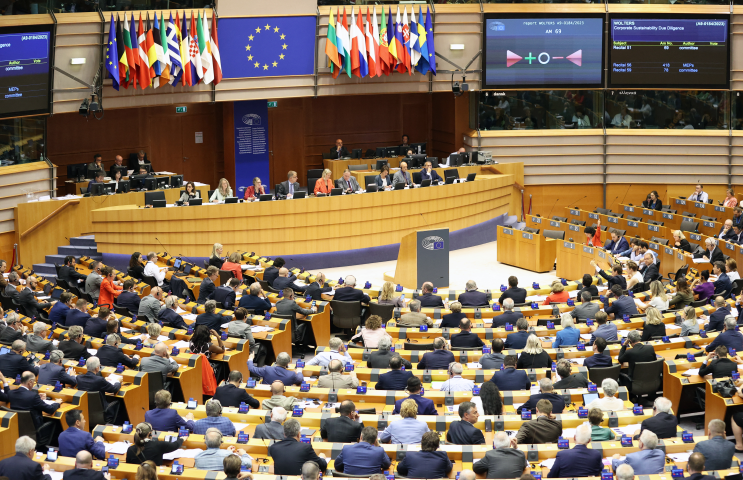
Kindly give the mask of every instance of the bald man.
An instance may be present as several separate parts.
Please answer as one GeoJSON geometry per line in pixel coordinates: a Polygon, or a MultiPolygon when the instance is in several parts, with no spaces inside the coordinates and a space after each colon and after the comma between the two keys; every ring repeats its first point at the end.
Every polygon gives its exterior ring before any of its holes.
{"type": "Polygon", "coordinates": [[[163,377],[163,382],[167,382],[167,377],[171,375],[177,371],[179,367],[178,363],[174,359],[170,358],[168,351],[168,346],[161,342],[156,344],[152,353],[149,357],[144,357],[141,361],[140,370],[149,373],[161,372],[163,377]]]}
{"type": "Polygon", "coordinates": [[[299,286],[294,283],[297,277],[294,275],[290,275],[289,270],[285,267],[279,268],[279,276],[274,280],[273,284],[273,288],[280,291],[286,288],[290,288],[296,292],[305,292],[308,286],[299,286]]]}
{"type": "Polygon", "coordinates": [[[76,455],[75,464],[75,469],[64,471],[64,480],[109,480],[112,478],[108,472],[104,474],[99,471],[92,470],[92,454],[86,450],[82,450],[76,455]]]}
{"type": "Polygon", "coordinates": [[[272,383],[270,388],[271,392],[271,398],[263,401],[261,408],[264,410],[271,410],[275,407],[281,407],[288,411],[292,410],[293,403],[296,401],[296,397],[284,397],[285,389],[283,382],[277,380],[272,383]]]}

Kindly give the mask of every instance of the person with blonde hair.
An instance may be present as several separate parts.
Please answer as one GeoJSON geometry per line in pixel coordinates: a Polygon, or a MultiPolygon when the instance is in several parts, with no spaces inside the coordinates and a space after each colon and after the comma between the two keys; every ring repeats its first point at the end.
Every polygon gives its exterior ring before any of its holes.
{"type": "Polygon", "coordinates": [[[654,307],[648,307],[645,312],[647,319],[644,326],[641,341],[645,342],[650,340],[654,337],[661,337],[666,335],[666,330],[662,315],[658,309],[654,307]]]}
{"type": "Polygon", "coordinates": [[[330,178],[332,174],[331,170],[327,168],[323,170],[321,178],[317,179],[314,188],[314,194],[316,195],[320,194],[329,195],[334,187],[333,180],[330,178]]]}
{"type": "Polygon", "coordinates": [[[561,313],[561,322],[562,330],[557,332],[555,340],[552,345],[552,348],[558,348],[565,345],[577,345],[580,335],[580,330],[574,327],[574,321],[572,315],[568,312],[561,313]]]}
{"type": "Polygon", "coordinates": [[[668,310],[669,300],[665,292],[665,289],[660,281],[656,280],[650,283],[650,287],[651,299],[646,304],[637,298],[634,298],[635,303],[638,308],[645,310],[648,306],[652,306],[656,308],[661,312],[668,310]]]}
{"type": "Polygon", "coordinates": [[[673,230],[672,233],[674,241],[674,247],[682,250],[690,254],[692,249],[690,244],[686,238],[683,232],[679,230],[673,230]]]}
{"type": "Polygon", "coordinates": [[[401,444],[420,444],[422,436],[430,430],[425,421],[417,420],[418,404],[412,399],[406,399],[401,405],[400,412],[401,420],[394,421],[389,424],[385,430],[380,433],[379,440],[384,443],[401,444]]]}
{"type": "Polygon", "coordinates": [[[465,314],[461,312],[462,308],[462,303],[455,301],[451,303],[450,302],[449,307],[450,313],[443,316],[440,328],[459,328],[462,320],[467,318],[465,314]]]}
{"type": "Polygon", "coordinates": [[[551,293],[547,297],[543,303],[543,305],[549,305],[552,303],[566,303],[569,298],[568,292],[564,290],[564,287],[560,281],[556,279],[551,285],[551,293]]]}
{"type": "Polygon", "coordinates": [[[213,246],[211,255],[209,261],[209,265],[217,267],[219,269],[221,269],[223,264],[224,264],[225,260],[222,260],[223,248],[222,244],[216,242],[213,246]]]}
{"type": "Polygon", "coordinates": [[[405,307],[405,303],[401,296],[395,296],[394,293],[395,289],[395,285],[391,282],[387,281],[383,285],[377,300],[378,305],[393,305],[396,307],[403,308],[405,307]]]}
{"type": "Polygon", "coordinates": [[[214,202],[215,203],[220,202],[224,202],[226,198],[232,197],[234,196],[228,180],[225,178],[221,178],[218,184],[220,186],[216,189],[215,189],[210,198],[210,202],[214,202]]]}
{"type": "Polygon", "coordinates": [[[681,335],[682,337],[687,336],[693,334],[698,334],[700,329],[695,308],[691,306],[686,306],[683,311],[684,320],[681,325],[682,326],[681,335]]]}
{"type": "Polygon", "coordinates": [[[533,368],[546,368],[551,366],[551,359],[548,353],[541,347],[541,341],[536,335],[532,334],[527,338],[526,344],[521,354],[518,359],[517,366],[518,369],[533,368]]]}
{"type": "Polygon", "coordinates": [[[734,189],[730,188],[726,190],[726,197],[723,203],[723,207],[733,208],[737,206],[738,202],[736,196],[735,198],[734,189]]]}

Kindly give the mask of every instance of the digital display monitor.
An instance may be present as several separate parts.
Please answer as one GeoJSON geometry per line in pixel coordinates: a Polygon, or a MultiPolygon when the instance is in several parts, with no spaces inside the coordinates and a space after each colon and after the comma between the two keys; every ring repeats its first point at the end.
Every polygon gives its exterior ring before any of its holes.
{"type": "Polygon", "coordinates": [[[0,105],[0,118],[41,114],[47,114],[50,110],[50,105],[51,33],[51,25],[46,25],[3,28],[0,34],[0,91],[2,95],[0,105]]]}
{"type": "Polygon", "coordinates": [[[610,17],[609,30],[609,88],[639,87],[646,88],[729,88],[729,22],[727,16],[681,15],[637,15],[615,14],[610,17]]]}
{"type": "Polygon", "coordinates": [[[604,16],[577,14],[565,15],[533,14],[528,16],[511,14],[486,14],[483,39],[485,73],[483,77],[483,89],[546,87],[599,88],[603,87],[603,56],[604,16]]]}

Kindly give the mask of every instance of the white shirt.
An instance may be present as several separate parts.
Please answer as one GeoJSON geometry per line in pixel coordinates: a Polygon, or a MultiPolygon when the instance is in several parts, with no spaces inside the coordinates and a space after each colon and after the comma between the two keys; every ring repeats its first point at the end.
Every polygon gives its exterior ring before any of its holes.
{"type": "Polygon", "coordinates": [[[586,407],[589,412],[593,408],[598,408],[604,411],[617,411],[625,409],[623,400],[616,397],[606,397],[595,400],[586,407]]]}
{"type": "Polygon", "coordinates": [[[727,272],[727,275],[731,282],[736,281],[734,280],[740,279],[739,273],[736,271],[734,272],[727,272]]]}
{"type": "Polygon", "coordinates": [[[163,285],[163,281],[165,277],[165,272],[161,270],[154,262],[148,261],[144,268],[144,274],[152,277],[156,278],[159,287],[163,285]]]}
{"type": "Polygon", "coordinates": [[[702,191],[702,192],[698,194],[695,192],[691,195],[688,198],[689,201],[695,201],[707,203],[708,199],[708,195],[706,192],[702,191]]]}

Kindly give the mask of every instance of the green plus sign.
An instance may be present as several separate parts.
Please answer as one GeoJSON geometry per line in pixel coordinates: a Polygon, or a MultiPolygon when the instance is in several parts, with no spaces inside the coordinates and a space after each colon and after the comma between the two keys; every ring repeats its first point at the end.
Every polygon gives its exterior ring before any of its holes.
{"type": "Polygon", "coordinates": [[[534,60],[537,58],[531,55],[533,54],[530,51],[529,56],[525,57],[526,60],[528,60],[530,65],[532,64],[532,60],[534,60]]]}

